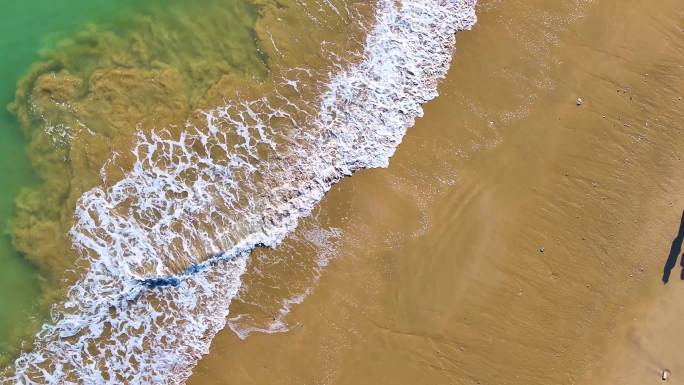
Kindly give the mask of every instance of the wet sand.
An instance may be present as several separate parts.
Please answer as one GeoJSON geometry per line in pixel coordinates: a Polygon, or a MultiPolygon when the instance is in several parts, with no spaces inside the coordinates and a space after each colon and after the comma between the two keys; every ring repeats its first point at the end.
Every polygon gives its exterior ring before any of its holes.
{"type": "MultiPolygon", "coordinates": [[[[662,368],[672,369],[671,383],[684,383],[684,369],[679,359],[684,333],[679,332],[684,299],[677,265],[667,286],[661,282],[662,271],[684,207],[681,147],[684,97],[684,5],[675,0],[665,0],[657,4],[643,0],[578,2],[541,0],[525,2],[482,1],[479,6],[479,22],[473,31],[458,35],[457,52],[448,78],[440,87],[441,96],[426,106],[425,116],[410,130],[387,169],[364,171],[339,183],[323,201],[315,215],[300,226],[299,233],[313,224],[343,230],[335,246],[336,254],[311,295],[285,318],[291,330],[277,334],[253,334],[243,341],[226,329],[214,339],[210,354],[197,365],[191,384],[657,384],[662,368]]],[[[240,303],[233,303],[230,314],[239,312],[240,303]]]]}

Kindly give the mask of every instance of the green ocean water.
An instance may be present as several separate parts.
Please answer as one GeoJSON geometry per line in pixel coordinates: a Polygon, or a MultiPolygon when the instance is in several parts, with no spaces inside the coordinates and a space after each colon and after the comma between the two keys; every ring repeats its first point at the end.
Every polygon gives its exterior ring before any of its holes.
{"type": "Polygon", "coordinates": [[[12,215],[15,196],[22,187],[38,183],[26,154],[26,141],[14,116],[9,113],[5,107],[14,97],[17,81],[38,58],[40,51],[67,35],[76,31],[88,23],[109,18],[132,6],[135,2],[126,0],[68,0],[62,1],[44,0],[0,1],[0,106],[0,201],[0,226],[2,233],[0,240],[0,356],[14,349],[29,319],[43,317],[46,311],[37,307],[36,303],[40,292],[38,271],[13,249],[7,231],[7,224],[12,215]]]}
{"type": "MultiPolygon", "coordinates": [[[[0,240],[0,367],[16,353],[21,341],[28,339],[48,315],[41,287],[52,287],[41,283],[40,268],[32,265],[12,245],[8,222],[13,218],[20,218],[13,227],[15,239],[23,239],[18,247],[35,261],[46,261],[45,256],[58,259],[65,253],[48,242],[55,236],[40,222],[55,221],[67,202],[64,198],[54,199],[61,190],[44,187],[70,185],[74,190],[82,192],[95,184],[101,163],[91,162],[92,170],[73,170],[68,163],[86,156],[88,151],[108,154],[101,148],[71,147],[67,153],[70,160],[63,165],[53,168],[55,147],[37,146],[34,134],[32,148],[40,148],[41,153],[31,154],[42,165],[40,170],[33,170],[27,153],[28,141],[17,119],[4,107],[14,100],[18,80],[27,74],[34,80],[37,75],[54,73],[56,83],[69,82],[59,73],[67,73],[83,82],[87,94],[97,96],[87,102],[77,98],[68,102],[79,103],[76,113],[89,128],[110,138],[123,131],[108,119],[115,118],[126,127],[135,127],[142,114],[131,111],[138,107],[153,114],[180,100],[194,101],[201,99],[212,85],[225,74],[257,78],[266,72],[266,59],[257,46],[253,30],[258,10],[252,3],[239,0],[150,0],[143,2],[128,0],[26,0],[25,2],[0,2],[0,111],[0,240]],[[140,79],[158,68],[172,69],[171,73],[179,74],[182,84],[169,77],[161,89],[173,91],[163,95],[119,82],[123,78],[111,72],[96,79],[108,81],[105,87],[89,89],[90,75],[101,69],[122,69],[129,76],[136,76],[140,79]],[[16,198],[24,188],[31,188],[34,199],[30,210],[26,210],[26,199],[21,200],[22,211],[13,214],[16,198]],[[51,66],[31,64],[50,62],[51,66]],[[108,101],[97,105],[99,99],[108,101]]],[[[23,81],[23,93],[15,105],[27,115],[40,114],[41,119],[60,123],[64,116],[51,98],[31,99],[35,90],[45,91],[45,85],[33,89],[34,83],[23,81]]],[[[39,125],[29,127],[30,133],[46,129],[39,125]]]]}

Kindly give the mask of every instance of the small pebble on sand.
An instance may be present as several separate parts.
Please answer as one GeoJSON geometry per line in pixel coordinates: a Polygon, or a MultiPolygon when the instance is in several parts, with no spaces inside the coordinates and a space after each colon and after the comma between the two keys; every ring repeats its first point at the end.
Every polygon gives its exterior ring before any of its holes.
{"type": "Polygon", "coordinates": [[[671,377],[671,373],[670,370],[666,369],[665,368],[662,372],[661,378],[663,381],[667,381],[671,377]]]}
{"type": "Polygon", "coordinates": [[[581,106],[583,103],[583,102],[582,98],[579,98],[579,96],[576,100],[576,104],[577,106],[581,106]]]}

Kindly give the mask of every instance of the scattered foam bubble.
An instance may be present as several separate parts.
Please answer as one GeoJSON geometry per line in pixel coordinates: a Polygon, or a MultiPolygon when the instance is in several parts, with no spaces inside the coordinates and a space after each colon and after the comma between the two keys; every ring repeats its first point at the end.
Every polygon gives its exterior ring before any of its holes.
{"type": "MultiPolygon", "coordinates": [[[[454,49],[455,33],[475,24],[474,0],[381,0],[374,25],[368,33],[361,61],[339,69],[319,91],[318,104],[302,96],[301,88],[311,81],[311,70],[295,69],[286,73],[281,87],[257,100],[239,100],[206,112],[203,125],[188,125],[178,134],[165,129],[139,134],[133,153],[136,160],[128,175],[112,186],[95,188],[83,195],[77,204],[74,227],[69,231],[75,248],[89,267],[82,278],[69,290],[66,301],[53,309],[53,323],[42,326],[32,351],[24,353],[15,361],[13,376],[4,380],[28,384],[101,383],[185,383],[197,361],[206,353],[214,335],[225,326],[231,301],[238,294],[250,251],[258,246],[277,247],[336,182],[362,168],[385,167],[407,130],[423,112],[421,105],[437,96],[437,82],[446,75],[454,49]]],[[[282,329],[282,319],[292,305],[304,299],[307,290],[283,302],[277,320],[262,332],[282,329]]]]}
{"type": "Polygon", "coordinates": [[[289,331],[290,327],[285,319],[293,306],[300,303],[313,292],[320,278],[322,271],[337,254],[342,233],[340,229],[326,227],[316,218],[310,218],[298,226],[297,230],[275,249],[257,249],[250,257],[249,269],[245,275],[239,293],[232,301],[227,325],[239,338],[244,339],[253,333],[276,333],[289,331]]]}

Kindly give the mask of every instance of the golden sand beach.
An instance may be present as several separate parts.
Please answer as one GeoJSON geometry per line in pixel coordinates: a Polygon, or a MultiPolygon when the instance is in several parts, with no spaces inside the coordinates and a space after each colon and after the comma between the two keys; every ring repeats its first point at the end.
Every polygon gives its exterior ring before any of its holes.
{"type": "MultiPolygon", "coordinates": [[[[210,354],[199,363],[190,384],[661,384],[661,370],[670,369],[669,383],[684,384],[684,371],[678,350],[683,346],[684,283],[679,280],[679,265],[667,286],[661,282],[662,271],[684,207],[682,161],[684,110],[684,5],[679,1],[539,1],[511,2],[482,0],[478,5],[478,23],[472,31],[458,35],[457,52],[447,79],[439,87],[440,96],[426,106],[425,116],[408,133],[387,169],[364,171],[334,187],[316,212],[317,220],[343,230],[333,259],[310,296],[285,318],[290,330],[279,334],[253,334],[243,341],[226,329],[214,339],[210,354]]],[[[230,308],[240,311],[239,301],[230,308]]]]}

